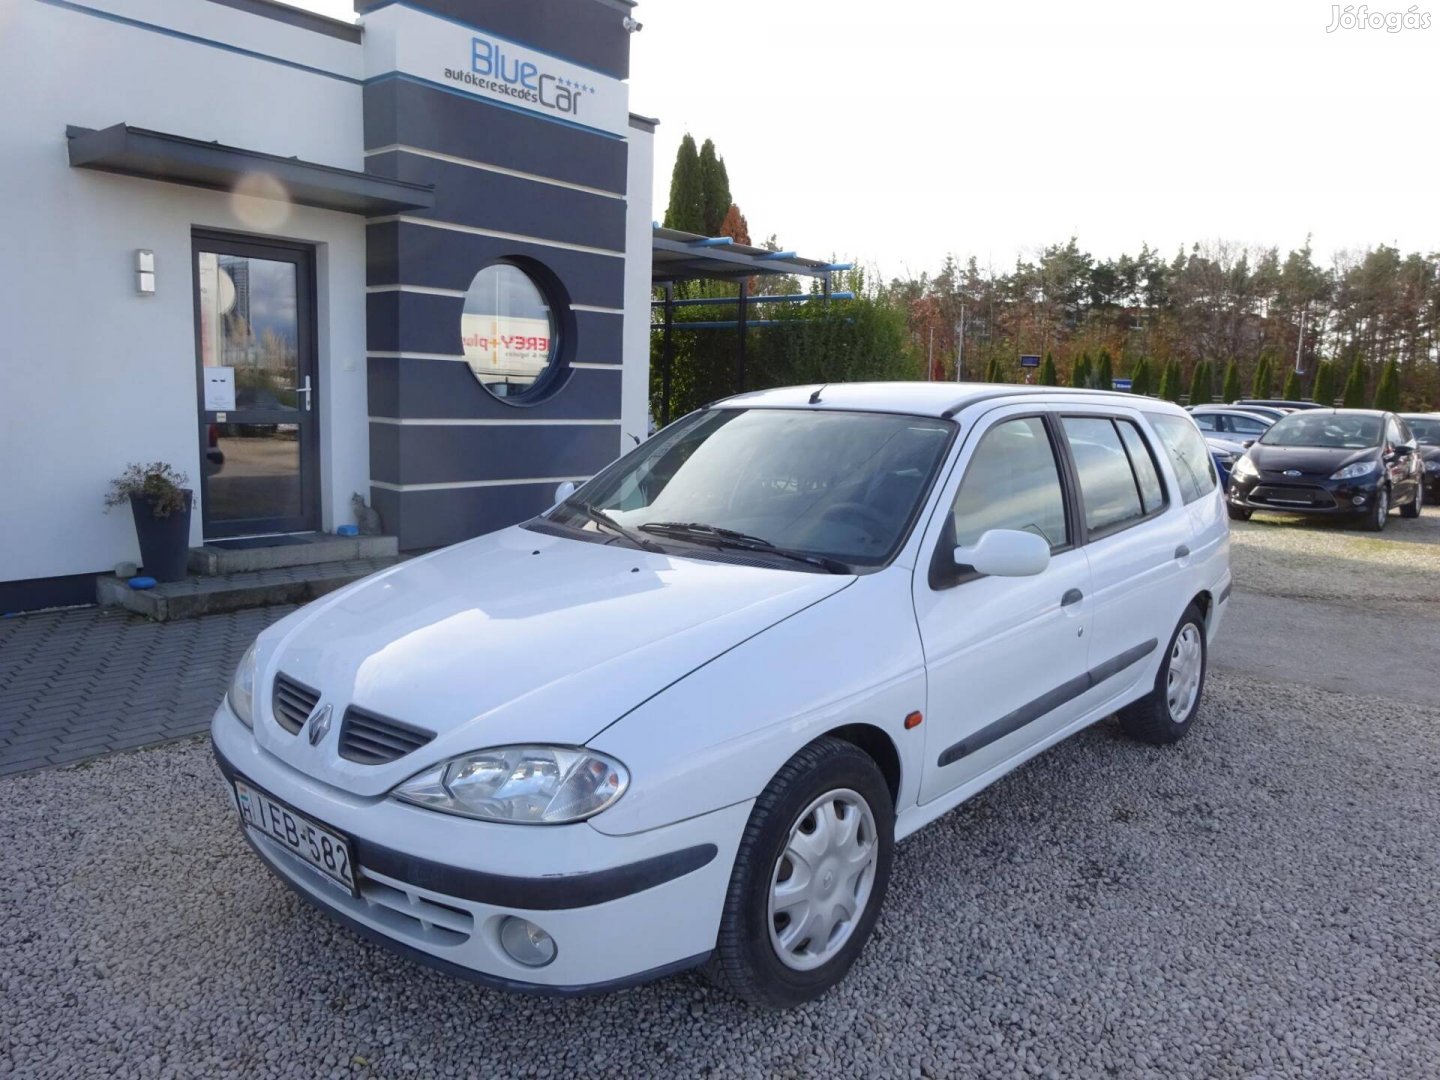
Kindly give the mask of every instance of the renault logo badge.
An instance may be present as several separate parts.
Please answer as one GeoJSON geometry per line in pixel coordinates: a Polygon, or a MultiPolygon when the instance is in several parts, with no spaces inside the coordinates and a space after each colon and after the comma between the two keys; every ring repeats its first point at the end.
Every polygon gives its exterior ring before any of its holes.
{"type": "Polygon", "coordinates": [[[308,737],[309,743],[313,746],[318,745],[328,732],[331,724],[332,712],[332,704],[326,703],[311,714],[307,722],[309,727],[308,737]]]}

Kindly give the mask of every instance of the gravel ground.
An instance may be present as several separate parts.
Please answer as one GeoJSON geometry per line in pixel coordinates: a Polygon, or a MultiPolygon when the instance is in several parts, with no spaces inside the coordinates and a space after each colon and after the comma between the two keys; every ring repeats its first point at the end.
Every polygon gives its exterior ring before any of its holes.
{"type": "Polygon", "coordinates": [[[610,997],[562,1001],[507,996],[449,980],[365,944],[295,900],[242,843],[204,744],[198,741],[0,781],[8,812],[0,821],[6,873],[0,881],[0,1073],[58,1076],[946,1076],[969,1072],[991,1076],[1434,1076],[1440,1056],[1440,799],[1439,709],[1281,686],[1216,672],[1198,726],[1186,743],[1162,751],[1127,743],[1108,722],[1049,752],[902,846],[879,931],[845,984],[822,1001],[788,1014],[751,1013],[692,974],[610,997]]]}
{"type": "Polygon", "coordinates": [[[1232,568],[1239,586],[1249,591],[1297,599],[1377,602],[1393,610],[1432,616],[1440,597],[1440,508],[1426,508],[1419,519],[1407,520],[1393,512],[1383,533],[1367,533],[1348,523],[1304,518],[1294,515],[1258,514],[1248,522],[1232,522],[1232,568]]]}

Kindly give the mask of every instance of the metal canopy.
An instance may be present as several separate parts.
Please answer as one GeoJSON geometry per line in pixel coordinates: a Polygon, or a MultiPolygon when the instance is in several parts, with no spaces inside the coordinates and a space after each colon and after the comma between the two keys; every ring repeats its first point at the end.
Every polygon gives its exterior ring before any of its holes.
{"type": "Polygon", "coordinates": [[[737,244],[726,237],[710,237],[657,226],[653,228],[652,280],[657,284],[698,279],[738,280],[759,275],[793,275],[825,278],[832,271],[850,268],[848,264],[835,264],[797,257],[794,252],[772,252],[764,248],[737,244]]]}
{"type": "Polygon", "coordinates": [[[133,127],[122,123],[100,130],[67,126],[69,159],[71,166],[231,192],[239,180],[248,174],[263,173],[278,181],[295,204],[372,216],[434,208],[434,187],[339,168],[133,127]]]}

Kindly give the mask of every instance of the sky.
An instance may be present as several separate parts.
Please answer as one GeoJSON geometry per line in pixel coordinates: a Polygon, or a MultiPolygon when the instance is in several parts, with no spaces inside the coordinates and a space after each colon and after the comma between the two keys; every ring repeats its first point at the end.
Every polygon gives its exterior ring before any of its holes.
{"type": "MultiPolygon", "coordinates": [[[[1095,257],[1113,257],[1147,243],[1169,256],[1182,244],[1221,240],[1290,250],[1311,236],[1317,260],[1383,243],[1425,252],[1440,250],[1440,144],[1433,125],[1440,106],[1440,0],[1380,0],[1367,12],[1423,15],[1428,28],[1332,29],[1337,15],[1361,8],[1309,0],[1090,2],[1039,0],[764,0],[644,0],[634,11],[644,28],[632,40],[630,110],[657,118],[655,219],[662,217],[675,151],[683,134],[713,139],[727,166],[733,194],[757,242],[770,235],[805,256],[852,259],[890,277],[936,270],[948,252],[1001,270],[1073,235],[1095,257]]],[[[300,6],[352,18],[351,0],[303,0],[300,6]]]]}

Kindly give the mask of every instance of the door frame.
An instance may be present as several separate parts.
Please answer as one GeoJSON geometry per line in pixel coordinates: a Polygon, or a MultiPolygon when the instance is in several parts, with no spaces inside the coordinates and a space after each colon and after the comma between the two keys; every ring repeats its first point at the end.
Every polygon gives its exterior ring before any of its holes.
{"type": "Polygon", "coordinates": [[[201,511],[202,541],[256,535],[317,531],[321,521],[320,461],[321,385],[318,343],[316,253],[314,244],[197,227],[191,229],[191,275],[200,473],[198,481],[201,511]],[[295,264],[296,268],[297,385],[309,377],[311,390],[307,408],[290,415],[271,410],[238,410],[227,413],[225,423],[296,423],[298,428],[301,514],[295,517],[256,518],[218,525],[210,521],[207,464],[208,441],[206,427],[215,422],[204,406],[204,376],[199,284],[199,256],[202,251],[295,264]]]}

